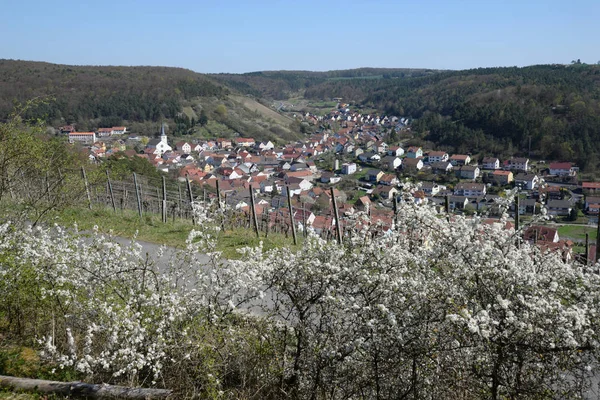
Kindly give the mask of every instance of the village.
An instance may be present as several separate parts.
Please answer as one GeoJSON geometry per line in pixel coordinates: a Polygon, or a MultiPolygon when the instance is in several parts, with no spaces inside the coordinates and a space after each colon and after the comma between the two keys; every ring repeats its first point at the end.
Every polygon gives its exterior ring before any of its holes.
{"type": "MultiPolygon", "coordinates": [[[[433,204],[441,211],[469,215],[486,213],[492,223],[499,214],[495,201],[508,190],[518,188],[518,212],[525,220],[545,210],[553,222],[588,225],[597,224],[600,207],[600,183],[577,181],[578,168],[572,162],[532,160],[523,156],[502,160],[491,154],[477,159],[469,154],[456,154],[410,145],[411,134],[410,119],[353,112],[348,104],[339,103],[335,110],[323,116],[306,113],[299,116],[304,122],[314,126],[316,132],[299,141],[279,146],[270,141],[263,142],[244,137],[173,141],[162,124],[159,138],[151,139],[128,132],[126,127],[99,128],[96,132],[77,132],[73,125],[58,128],[71,142],[81,144],[87,150],[92,163],[114,155],[145,158],[160,171],[214,190],[218,187],[228,205],[241,212],[250,213],[249,190],[257,196],[255,211],[257,217],[266,214],[273,221],[289,219],[288,192],[292,200],[293,218],[299,230],[312,229],[318,234],[336,229],[331,197],[335,198],[342,222],[355,211],[368,212],[372,223],[386,230],[392,226],[394,202],[403,200],[402,188],[408,181],[419,187],[412,195],[415,204],[433,204]]],[[[571,259],[578,244],[572,238],[560,239],[557,225],[531,226],[524,234],[526,240],[534,241],[546,249],[560,251],[565,259],[571,259]]],[[[593,244],[583,256],[594,260],[596,250],[593,244]]]]}

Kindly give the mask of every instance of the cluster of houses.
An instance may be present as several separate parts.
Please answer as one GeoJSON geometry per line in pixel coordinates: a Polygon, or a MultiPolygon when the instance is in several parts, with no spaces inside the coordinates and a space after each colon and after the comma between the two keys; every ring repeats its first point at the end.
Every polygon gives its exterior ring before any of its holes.
{"type": "MultiPolygon", "coordinates": [[[[393,218],[391,205],[393,198],[400,195],[402,183],[399,178],[407,174],[420,183],[420,189],[413,194],[415,204],[430,203],[443,209],[447,200],[452,211],[465,213],[487,211],[493,214],[497,196],[489,191],[493,184],[504,187],[519,186],[524,197],[520,202],[518,211],[521,215],[538,213],[543,205],[551,215],[568,216],[575,206],[559,185],[541,185],[547,177],[571,178],[577,175],[578,168],[570,162],[549,163],[544,177],[531,168],[531,161],[527,158],[513,158],[503,161],[493,156],[474,161],[469,154],[450,154],[444,151],[425,151],[419,146],[403,147],[386,143],[392,132],[403,134],[411,132],[406,118],[359,114],[342,105],[326,116],[304,115],[304,119],[318,124],[324,121],[335,121],[339,130],[322,129],[300,141],[283,146],[242,137],[209,140],[169,142],[163,125],[159,138],[149,140],[142,154],[126,149],[123,141],[113,142],[113,149],[107,151],[101,137],[125,134],[126,127],[104,128],[95,132],[68,132],[70,140],[91,144],[90,157],[96,159],[110,155],[110,151],[122,151],[127,155],[145,158],[158,169],[165,172],[177,171],[181,179],[187,179],[200,185],[218,186],[231,206],[242,211],[248,211],[249,189],[257,194],[257,214],[268,213],[271,219],[285,220],[288,190],[292,198],[294,218],[302,228],[310,226],[318,232],[333,229],[335,224],[331,209],[332,196],[336,198],[341,215],[355,211],[368,211],[372,220],[390,228],[393,218]],[[460,182],[452,187],[439,183],[440,179],[422,180],[424,170],[432,174],[456,176],[460,182]],[[335,161],[321,169],[315,164],[327,154],[335,154],[335,161]],[[345,192],[336,188],[342,179],[355,181],[355,187],[344,186],[345,192]],[[333,194],[324,188],[334,187],[333,194]],[[361,189],[367,194],[359,194],[361,189]]],[[[583,183],[583,189],[587,194],[584,211],[591,216],[597,216],[600,209],[600,198],[593,195],[600,187],[600,183],[583,183]]]]}

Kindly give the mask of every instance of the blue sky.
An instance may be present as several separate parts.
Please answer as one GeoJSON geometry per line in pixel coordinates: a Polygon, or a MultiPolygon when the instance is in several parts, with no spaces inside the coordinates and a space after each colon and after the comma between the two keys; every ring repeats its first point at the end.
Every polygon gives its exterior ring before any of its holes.
{"type": "Polygon", "coordinates": [[[82,65],[159,65],[184,67],[200,72],[243,72],[280,69],[325,70],[364,67],[419,67],[445,69],[560,63],[568,63],[575,58],[592,64],[600,61],[600,0],[542,1],[520,0],[437,1],[431,0],[393,1],[314,1],[269,1],[115,0],[93,1],[3,0],[0,17],[0,58],[20,59],[82,65]]]}

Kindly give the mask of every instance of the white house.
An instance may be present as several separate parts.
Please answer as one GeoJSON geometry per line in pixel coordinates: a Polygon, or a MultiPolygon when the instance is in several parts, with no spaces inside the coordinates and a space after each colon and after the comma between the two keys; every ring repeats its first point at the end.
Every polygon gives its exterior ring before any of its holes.
{"type": "Polygon", "coordinates": [[[274,148],[274,144],[270,141],[266,141],[268,142],[261,142],[258,147],[259,147],[260,150],[270,150],[274,148]]]}
{"type": "Polygon", "coordinates": [[[387,156],[382,159],[382,161],[386,164],[388,168],[393,170],[401,166],[402,162],[401,158],[396,156],[387,156]]]}
{"type": "Polygon", "coordinates": [[[494,157],[485,157],[482,162],[482,165],[483,169],[492,170],[496,170],[500,168],[500,161],[498,158],[494,157]]]}
{"type": "Polygon", "coordinates": [[[118,126],[120,127],[112,127],[112,134],[115,135],[121,135],[126,133],[127,128],[122,126],[118,126]]]}
{"type": "Polygon", "coordinates": [[[486,193],[486,188],[485,184],[481,183],[466,183],[458,183],[455,188],[454,194],[458,196],[464,196],[471,197],[484,196],[486,193]]]}
{"type": "Polygon", "coordinates": [[[424,167],[423,162],[421,158],[407,158],[403,161],[402,165],[403,169],[414,170],[420,170],[424,167]]]}
{"type": "Polygon", "coordinates": [[[363,162],[374,161],[379,161],[381,158],[382,157],[378,154],[371,152],[367,152],[360,154],[358,157],[359,160],[363,162]]]}
{"type": "Polygon", "coordinates": [[[423,156],[423,152],[421,147],[416,147],[412,146],[414,147],[409,147],[407,153],[407,157],[412,159],[421,157],[423,156]]]}
{"type": "Polygon", "coordinates": [[[468,166],[468,165],[460,168],[460,177],[465,179],[469,179],[476,180],[480,173],[479,167],[475,166],[468,166]]]}
{"type": "Polygon", "coordinates": [[[447,153],[443,151],[430,151],[428,155],[428,159],[429,163],[439,162],[448,161],[449,157],[448,153],[447,153]]]}
{"type": "Polygon", "coordinates": [[[529,168],[529,159],[525,158],[511,158],[508,163],[508,165],[509,169],[527,172],[529,168]]]}
{"type": "Polygon", "coordinates": [[[398,146],[390,146],[387,151],[388,155],[396,156],[400,156],[404,155],[404,149],[398,146]]]}
{"type": "Polygon", "coordinates": [[[70,132],[68,138],[69,136],[69,143],[73,143],[77,142],[87,144],[92,144],[96,142],[96,136],[95,132],[70,132]]]}
{"type": "Polygon", "coordinates": [[[342,174],[348,175],[353,174],[357,171],[357,167],[356,163],[346,163],[342,164],[342,174]]]}
{"type": "Polygon", "coordinates": [[[457,154],[456,154],[449,158],[449,161],[455,166],[462,166],[467,165],[470,163],[471,159],[469,155],[457,154]]]}
{"type": "Polygon", "coordinates": [[[534,174],[530,174],[520,173],[515,176],[514,179],[516,185],[528,190],[532,190],[533,189],[538,185],[539,181],[539,180],[538,176],[534,174]]]}
{"type": "Polygon", "coordinates": [[[559,162],[555,163],[551,163],[549,166],[549,171],[550,175],[563,176],[572,176],[576,175],[577,168],[573,166],[573,164],[569,162],[559,162]]]}
{"type": "Polygon", "coordinates": [[[179,150],[187,154],[188,154],[192,151],[192,147],[190,143],[184,141],[176,143],[176,147],[178,151],[179,150]]]}

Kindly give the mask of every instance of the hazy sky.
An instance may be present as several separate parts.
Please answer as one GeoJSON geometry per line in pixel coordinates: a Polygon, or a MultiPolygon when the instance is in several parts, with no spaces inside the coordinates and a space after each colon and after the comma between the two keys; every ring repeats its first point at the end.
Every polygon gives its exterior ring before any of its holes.
{"type": "Polygon", "coordinates": [[[32,60],[66,64],[123,65],[159,65],[184,67],[200,72],[240,72],[287,69],[326,70],[362,67],[421,67],[443,69],[461,69],[475,67],[525,65],[549,63],[568,63],[575,58],[593,64],[600,60],[600,0],[541,1],[519,0],[436,1],[432,0],[390,1],[337,1],[321,0],[289,1],[98,0],[2,0],[0,10],[0,58],[32,60]]]}

